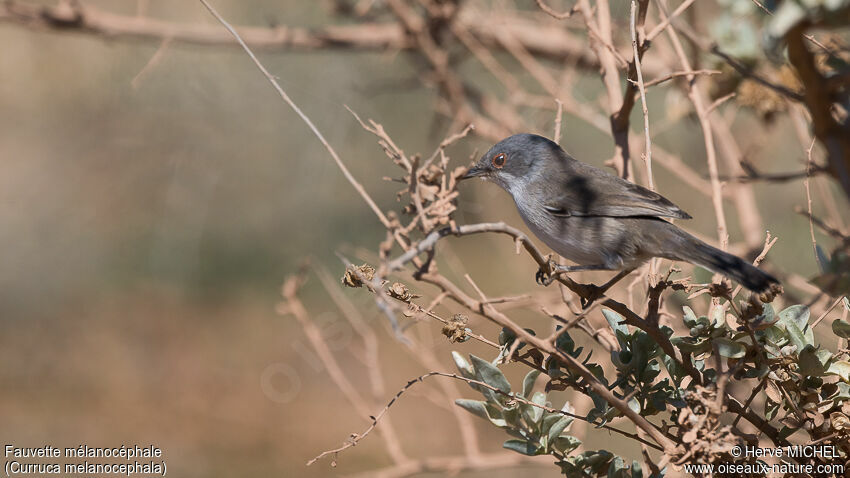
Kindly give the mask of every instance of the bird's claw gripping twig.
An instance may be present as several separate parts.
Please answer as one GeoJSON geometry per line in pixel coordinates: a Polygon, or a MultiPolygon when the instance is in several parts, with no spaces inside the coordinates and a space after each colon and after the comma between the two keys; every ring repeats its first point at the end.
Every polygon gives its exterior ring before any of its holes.
{"type": "MultiPolygon", "coordinates": [[[[567,278],[562,280],[568,288],[578,295],[581,301],[582,308],[586,308],[599,299],[615,284],[632,272],[635,268],[629,268],[620,271],[617,275],[603,285],[599,286],[592,284],[584,284],[575,282],[567,278]]],[[[563,266],[557,263],[550,257],[545,265],[541,266],[536,274],[536,283],[546,286],[559,279],[559,277],[569,272],[580,270],[598,270],[595,268],[563,266]]]]}
{"type": "Polygon", "coordinates": [[[556,262],[550,256],[547,261],[546,265],[541,265],[535,275],[535,279],[537,283],[544,286],[548,286],[557,279],[558,275],[564,271],[560,269],[560,265],[556,262]]]}
{"type": "MultiPolygon", "coordinates": [[[[607,289],[593,284],[583,284],[570,281],[568,287],[579,296],[582,308],[585,308],[603,296],[607,289]]],[[[544,286],[548,286],[557,280],[562,275],[571,271],[568,267],[561,266],[550,259],[546,265],[540,267],[535,276],[537,283],[544,286]]]]}
{"type": "Polygon", "coordinates": [[[598,299],[604,296],[607,289],[593,284],[577,284],[580,290],[575,291],[580,297],[582,309],[585,309],[598,299]]]}

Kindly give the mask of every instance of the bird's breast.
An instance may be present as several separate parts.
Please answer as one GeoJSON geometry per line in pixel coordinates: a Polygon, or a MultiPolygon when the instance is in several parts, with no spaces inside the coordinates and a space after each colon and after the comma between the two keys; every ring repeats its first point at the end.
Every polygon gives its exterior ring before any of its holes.
{"type": "Polygon", "coordinates": [[[617,240],[611,232],[620,230],[616,224],[605,223],[611,218],[593,217],[555,216],[545,211],[543,203],[526,194],[512,194],[520,215],[532,233],[558,254],[572,262],[581,265],[609,265],[615,268],[621,265],[619,258],[611,255],[609,246],[617,240]]]}

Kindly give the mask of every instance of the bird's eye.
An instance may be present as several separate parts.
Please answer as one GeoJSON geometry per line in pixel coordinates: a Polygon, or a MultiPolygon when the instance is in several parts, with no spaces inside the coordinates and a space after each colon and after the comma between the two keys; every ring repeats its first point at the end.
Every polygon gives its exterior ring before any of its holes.
{"type": "Polygon", "coordinates": [[[492,157],[492,163],[495,168],[500,169],[505,165],[507,157],[505,153],[500,153],[492,157]]]}

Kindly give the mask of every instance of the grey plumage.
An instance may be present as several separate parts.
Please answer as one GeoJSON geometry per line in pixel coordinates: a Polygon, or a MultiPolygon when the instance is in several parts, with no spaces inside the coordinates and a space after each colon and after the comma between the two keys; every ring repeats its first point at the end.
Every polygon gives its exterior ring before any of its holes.
{"type": "Polygon", "coordinates": [[[762,293],[778,282],[775,278],[737,257],[710,246],[661,218],[691,219],[690,215],[659,194],[572,158],[555,143],[543,137],[530,134],[519,134],[504,139],[490,149],[468,173],[466,177],[481,177],[497,184],[511,194],[521,216],[531,231],[558,254],[579,265],[575,270],[612,270],[636,267],[654,256],[689,262],[732,277],[750,290],[762,293]]]}

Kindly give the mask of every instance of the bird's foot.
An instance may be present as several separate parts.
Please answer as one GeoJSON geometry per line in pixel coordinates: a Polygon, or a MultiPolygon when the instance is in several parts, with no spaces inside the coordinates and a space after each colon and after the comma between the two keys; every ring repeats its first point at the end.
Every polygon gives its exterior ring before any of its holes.
{"type": "MultiPolygon", "coordinates": [[[[630,273],[633,269],[628,269],[620,272],[612,279],[602,286],[598,286],[594,284],[583,284],[573,281],[568,277],[563,280],[566,286],[578,295],[581,301],[582,308],[588,307],[597,300],[603,297],[609,288],[624,277],[630,273]]],[[[606,265],[587,265],[569,266],[561,265],[556,262],[550,257],[545,265],[541,266],[536,274],[536,282],[541,285],[547,286],[559,279],[559,277],[570,272],[574,272],[588,270],[610,270],[606,265]]]]}
{"type": "Polygon", "coordinates": [[[537,283],[544,286],[548,286],[557,279],[558,275],[563,272],[560,265],[556,262],[550,256],[547,261],[546,265],[542,265],[535,274],[535,278],[537,283]]]}
{"type": "Polygon", "coordinates": [[[580,298],[582,309],[586,309],[598,299],[604,296],[607,289],[593,284],[576,284],[579,286],[577,291],[576,291],[580,298]]]}

